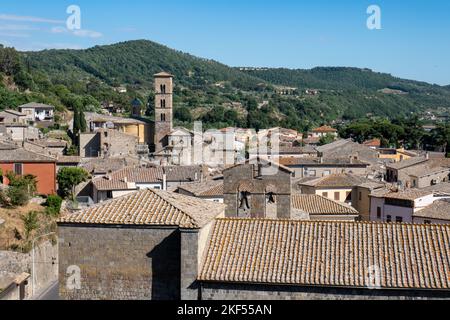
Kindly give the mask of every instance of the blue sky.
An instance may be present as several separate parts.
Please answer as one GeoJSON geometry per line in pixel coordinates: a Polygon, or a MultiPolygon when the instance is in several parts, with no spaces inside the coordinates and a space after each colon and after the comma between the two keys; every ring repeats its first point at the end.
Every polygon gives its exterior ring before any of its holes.
{"type": "Polygon", "coordinates": [[[134,39],[149,39],[201,57],[214,59],[232,66],[256,66],[302,68],[309,68],[317,66],[344,66],[365,67],[402,77],[446,85],[450,84],[450,0],[385,0],[353,0],[327,1],[281,0],[277,1],[261,0],[200,0],[196,1],[180,0],[163,1],[143,0],[112,1],[102,0],[39,0],[22,0],[18,1],[0,0],[0,43],[23,50],[40,50],[48,48],[82,48],[134,39]],[[73,4],[81,8],[81,31],[75,33],[65,30],[66,8],[73,4]],[[377,4],[381,9],[382,30],[369,30],[366,26],[368,5],[377,4]]]}

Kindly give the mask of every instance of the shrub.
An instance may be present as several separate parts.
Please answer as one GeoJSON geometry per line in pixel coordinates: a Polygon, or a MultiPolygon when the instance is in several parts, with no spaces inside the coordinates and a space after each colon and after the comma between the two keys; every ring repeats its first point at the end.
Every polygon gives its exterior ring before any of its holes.
{"type": "Polygon", "coordinates": [[[38,212],[34,211],[30,212],[24,216],[22,218],[24,225],[25,235],[26,239],[29,239],[30,234],[35,230],[39,228],[38,212]]]}
{"type": "Polygon", "coordinates": [[[47,214],[50,215],[55,216],[59,215],[61,209],[62,201],[63,201],[62,198],[56,195],[50,195],[47,199],[45,206],[46,205],[47,206],[46,211],[47,214]]]}
{"type": "Polygon", "coordinates": [[[20,187],[14,186],[13,187],[9,187],[6,192],[6,196],[10,199],[10,205],[14,207],[19,206],[23,206],[27,204],[30,199],[30,197],[28,191],[24,187],[20,187]]]}

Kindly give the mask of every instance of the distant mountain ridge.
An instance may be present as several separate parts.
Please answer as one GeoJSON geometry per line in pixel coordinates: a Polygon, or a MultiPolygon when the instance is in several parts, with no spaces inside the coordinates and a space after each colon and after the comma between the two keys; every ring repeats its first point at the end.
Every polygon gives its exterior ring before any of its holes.
{"type": "MultiPolygon", "coordinates": [[[[191,123],[193,119],[199,119],[212,126],[223,126],[232,125],[261,127],[282,126],[300,130],[341,119],[355,119],[372,115],[386,117],[394,117],[431,109],[450,109],[450,86],[444,87],[423,82],[403,79],[365,69],[338,67],[319,67],[308,70],[279,68],[233,68],[216,61],[196,57],[148,40],[136,40],[78,50],[46,50],[38,52],[19,52],[23,67],[20,78],[24,90],[28,89],[44,101],[71,108],[77,105],[97,105],[108,101],[127,106],[132,99],[137,98],[150,104],[148,114],[151,118],[153,84],[153,74],[162,71],[171,72],[175,77],[176,87],[175,94],[176,118],[183,124],[191,123]],[[286,95],[279,91],[279,86],[296,87],[296,91],[286,95]],[[114,88],[123,85],[128,86],[128,92],[125,96],[115,92],[114,88]],[[306,93],[307,88],[318,90],[319,94],[311,95],[306,93]]],[[[32,99],[29,95],[21,95],[18,99],[6,98],[0,101],[0,107],[11,106],[32,99]]],[[[4,95],[8,94],[5,86],[4,95]]]]}

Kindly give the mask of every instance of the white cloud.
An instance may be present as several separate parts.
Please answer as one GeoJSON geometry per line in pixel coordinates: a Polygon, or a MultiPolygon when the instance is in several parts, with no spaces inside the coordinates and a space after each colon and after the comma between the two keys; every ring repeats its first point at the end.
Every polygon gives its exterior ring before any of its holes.
{"type": "Polygon", "coordinates": [[[42,23],[59,24],[63,24],[66,22],[62,20],[58,20],[29,16],[22,16],[7,14],[0,14],[0,20],[13,21],[31,22],[42,23]]]}
{"type": "Polygon", "coordinates": [[[75,30],[70,30],[66,28],[57,26],[58,27],[52,27],[51,32],[56,34],[61,33],[69,33],[79,37],[98,38],[102,37],[103,35],[102,33],[95,31],[85,29],[75,30]]]}
{"type": "Polygon", "coordinates": [[[75,30],[74,29],[73,34],[80,37],[82,37],[99,38],[103,36],[103,34],[99,32],[95,31],[88,30],[82,29],[80,30],[75,30]]]}
{"type": "Polygon", "coordinates": [[[0,36],[8,37],[19,38],[26,38],[31,36],[28,34],[14,32],[10,32],[6,31],[7,32],[0,31],[0,36]]]}
{"type": "Polygon", "coordinates": [[[8,24],[6,25],[0,25],[0,31],[29,31],[40,30],[39,28],[33,27],[26,25],[14,25],[8,24]]]}

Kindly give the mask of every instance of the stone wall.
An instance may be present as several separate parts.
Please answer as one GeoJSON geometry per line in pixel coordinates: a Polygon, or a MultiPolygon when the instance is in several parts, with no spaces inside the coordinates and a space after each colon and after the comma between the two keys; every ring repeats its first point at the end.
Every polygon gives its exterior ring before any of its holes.
{"type": "Polygon", "coordinates": [[[66,225],[59,225],[60,251],[60,266],[59,270],[60,294],[62,299],[82,300],[86,299],[113,300],[178,300],[180,296],[180,232],[175,228],[155,228],[97,227],[93,226],[85,227],[66,225]],[[67,273],[71,265],[80,268],[80,289],[72,289],[67,286],[68,280],[73,280],[72,274],[67,273]]]}
{"type": "Polygon", "coordinates": [[[354,289],[338,288],[312,287],[284,286],[259,285],[243,284],[218,283],[201,283],[201,299],[204,300],[299,300],[400,300],[423,299],[450,299],[450,291],[388,290],[354,289]]]}
{"type": "Polygon", "coordinates": [[[264,174],[264,168],[261,175],[255,178],[258,165],[249,164],[245,164],[228,169],[224,171],[224,202],[226,206],[225,213],[227,217],[241,217],[264,218],[265,216],[283,218],[290,218],[291,208],[291,173],[274,167],[270,169],[276,170],[273,175],[270,170],[268,174],[264,174]],[[239,194],[241,190],[241,183],[250,186],[250,189],[248,197],[250,208],[248,212],[244,212],[239,208],[239,194]],[[275,208],[267,207],[266,198],[269,189],[274,189],[275,199],[275,208]]]}
{"type": "Polygon", "coordinates": [[[33,273],[32,252],[26,254],[9,251],[0,251],[0,277],[10,278],[22,273],[27,273],[31,274],[27,288],[26,296],[31,298],[32,294],[33,279],[34,277],[35,285],[34,292],[36,293],[46,288],[58,278],[58,246],[54,246],[49,242],[45,242],[35,248],[35,266],[34,270],[35,274],[33,278],[33,273]]]}

